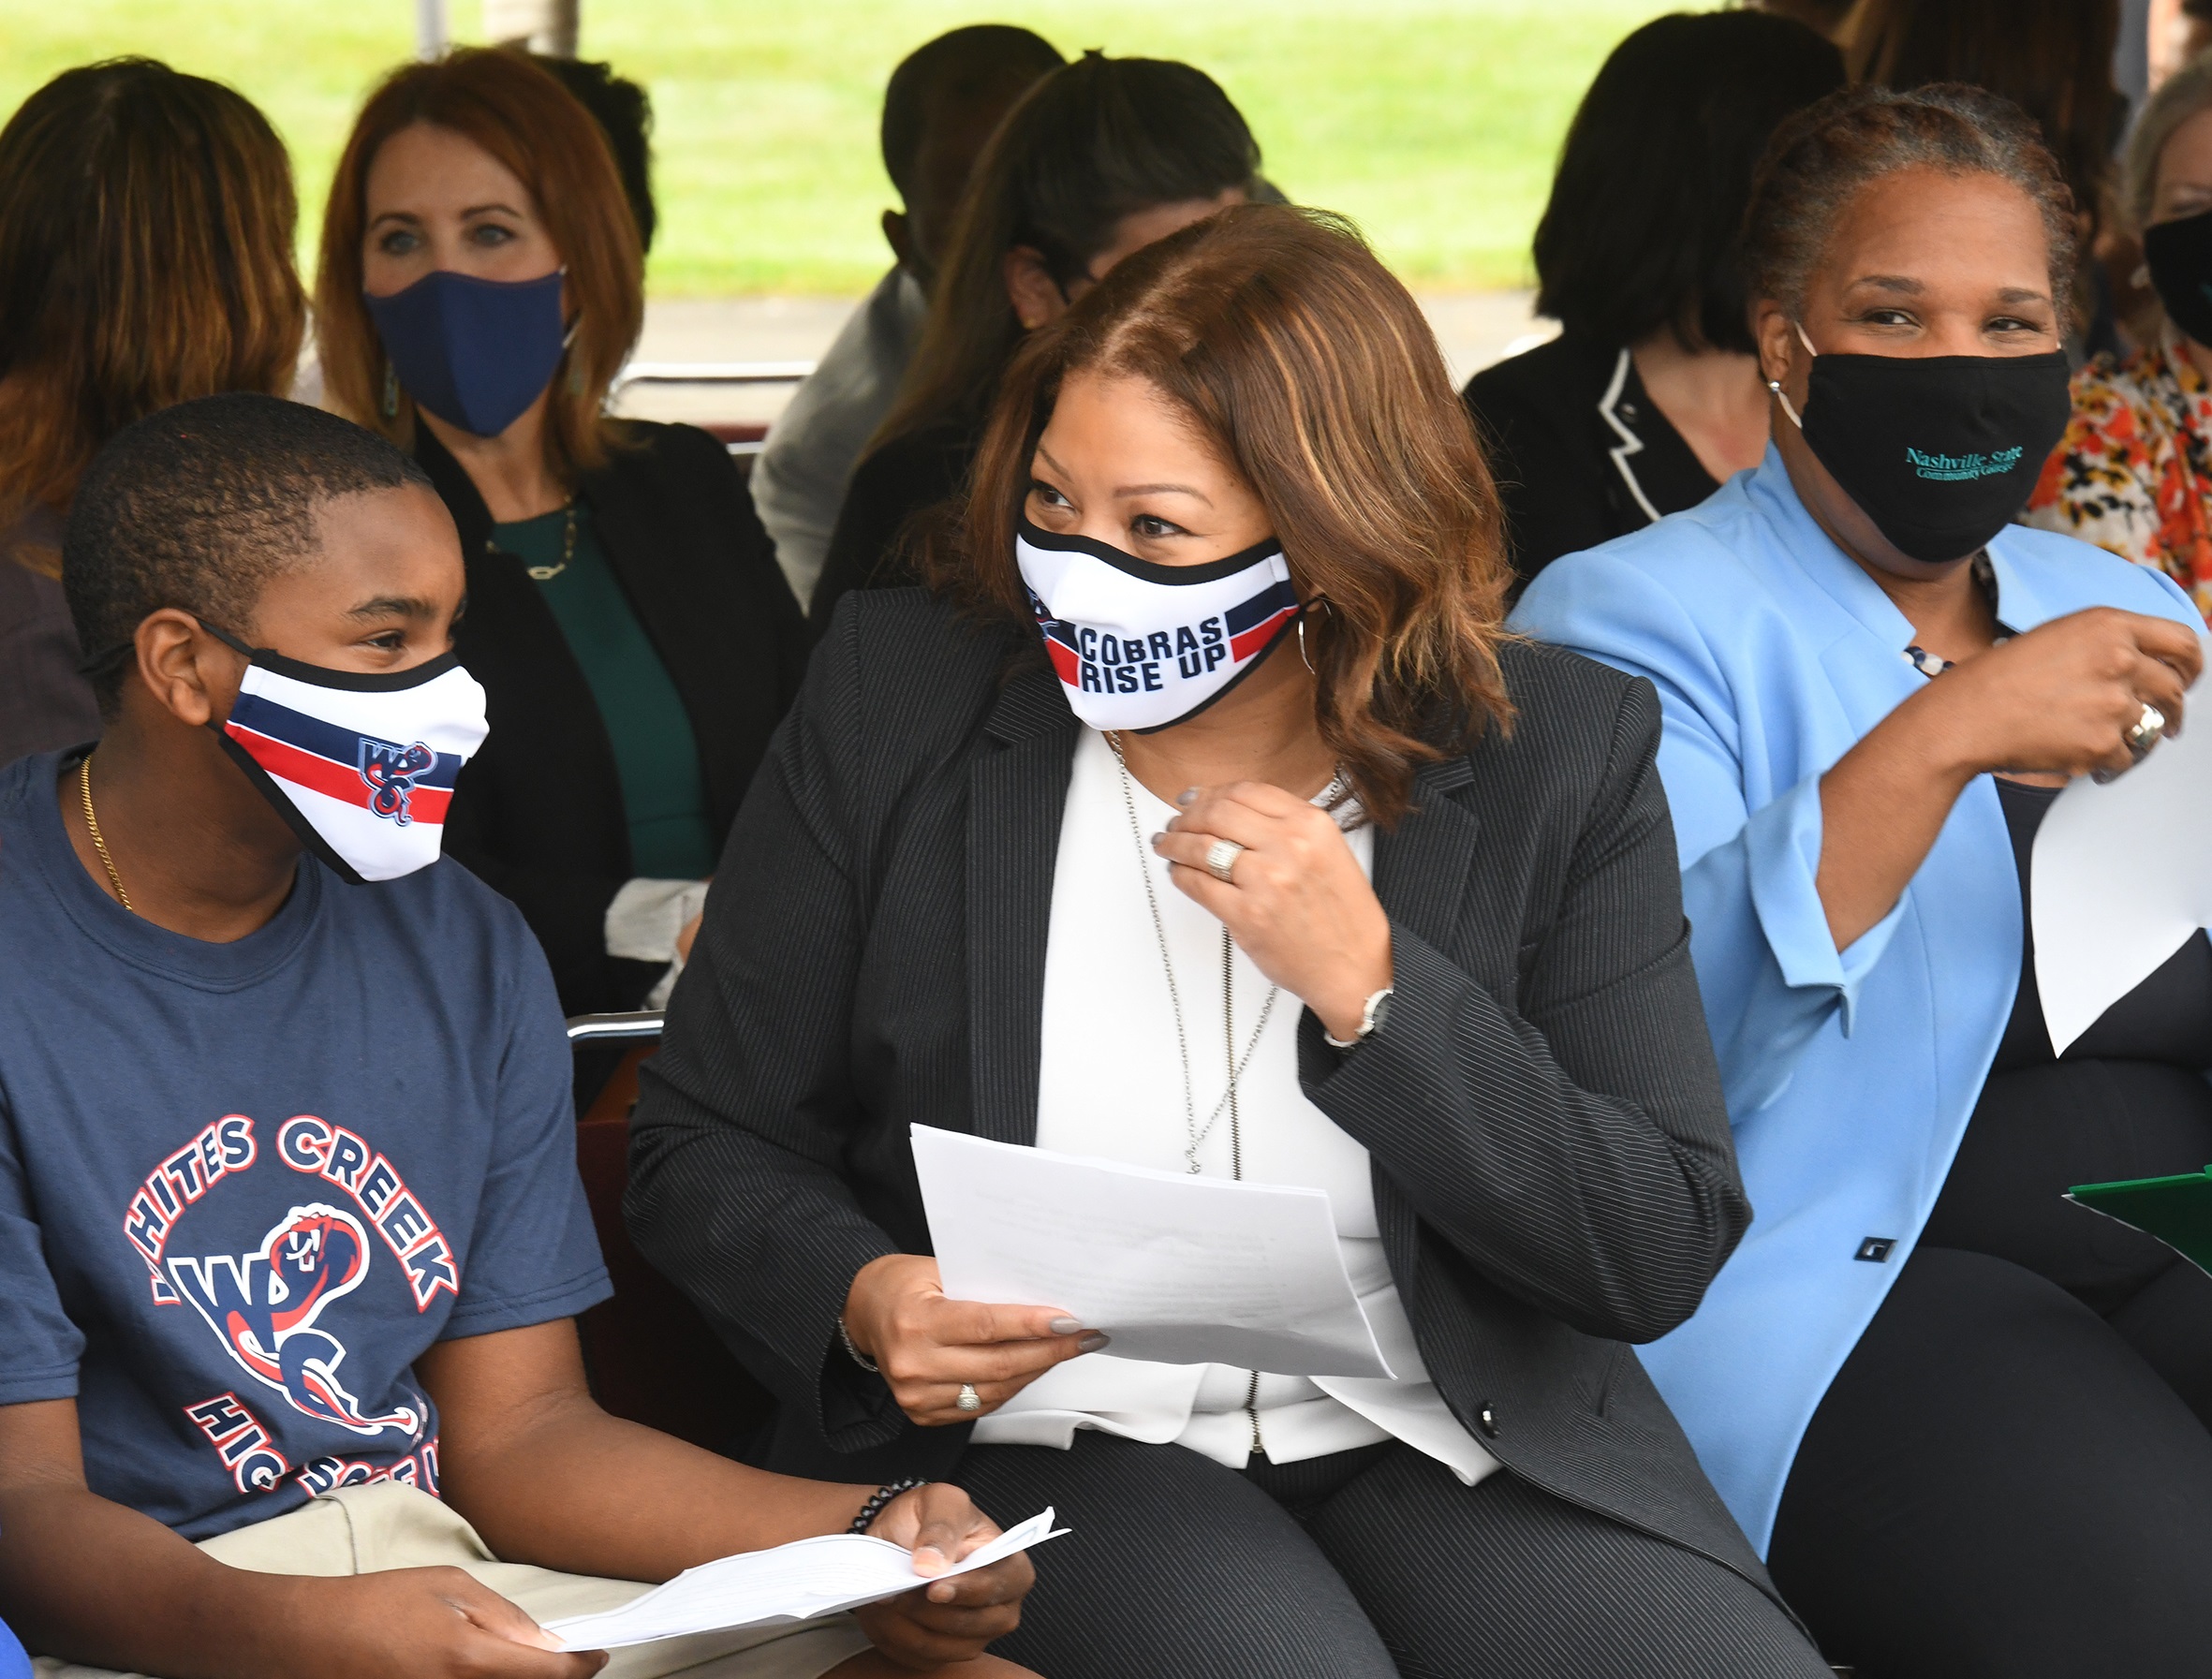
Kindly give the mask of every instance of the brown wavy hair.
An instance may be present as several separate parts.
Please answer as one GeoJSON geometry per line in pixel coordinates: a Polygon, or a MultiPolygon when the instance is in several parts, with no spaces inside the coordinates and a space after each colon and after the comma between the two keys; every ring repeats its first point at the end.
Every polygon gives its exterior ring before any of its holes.
{"type": "MultiPolygon", "coordinates": [[[[238,390],[282,395],[291,388],[305,325],[304,299],[292,257],[297,207],[286,150],[263,114],[231,89],[145,58],[122,58],[65,71],[30,96],[0,131],[0,533],[37,506],[63,514],[97,449],[129,423],[183,400],[238,390]]],[[[13,556],[58,576],[60,552],[43,547],[13,556]]]]}
{"type": "Polygon", "coordinates": [[[643,312],[642,250],[638,228],[603,132],[589,112],[553,75],[522,54],[504,49],[464,49],[435,62],[404,65],[376,89],[358,118],[336,169],[324,222],[316,289],[317,331],[329,396],[340,411],[407,449],[413,447],[414,404],[402,387],[392,415],[383,412],[388,362],[362,296],[367,179],[378,150],[393,134],[420,122],[451,130],[480,147],[523,183],[567,269],[567,292],[575,308],[575,332],[553,377],[547,424],[550,461],[567,473],[603,464],[613,436],[601,412],[607,390],[641,330],[643,312]]]}
{"type": "Polygon", "coordinates": [[[1131,256],[1059,321],[1033,334],[1010,366],[987,425],[963,515],[925,538],[924,568],[933,584],[983,618],[1022,626],[1033,643],[1036,622],[1014,558],[1014,537],[1037,445],[1065,380],[1080,373],[1146,380],[1187,417],[1196,435],[1250,484],[1272,519],[1300,599],[1307,604],[1306,652],[1317,672],[1315,722],[1369,816],[1386,829],[1408,813],[1418,768],[1465,749],[1487,729],[1510,730],[1512,713],[1498,657],[1509,572],[1498,496],[1432,331],[1419,307],[1347,220],[1322,212],[1268,205],[1231,208],[1131,256]]]}

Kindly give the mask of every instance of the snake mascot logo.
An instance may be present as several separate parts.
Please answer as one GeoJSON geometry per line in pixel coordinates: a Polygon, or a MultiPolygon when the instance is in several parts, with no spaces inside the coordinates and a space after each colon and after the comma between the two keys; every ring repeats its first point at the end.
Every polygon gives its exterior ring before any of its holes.
{"type": "Polygon", "coordinates": [[[419,778],[435,766],[438,755],[420,741],[405,746],[363,736],[359,739],[359,773],[363,783],[372,790],[369,807],[373,813],[403,826],[411,822],[410,800],[419,778]]]}
{"type": "Polygon", "coordinates": [[[233,1359],[256,1380],[282,1394],[294,1409],[369,1437],[392,1428],[411,1436],[422,1427],[423,1414],[405,1406],[381,1415],[366,1414],[338,1376],[347,1351],[339,1337],[317,1324],[332,1304],[359,1287],[370,1269],[370,1247],[361,1224],[347,1212],[319,1203],[294,1207],[266,1236],[258,1251],[240,1257],[218,1255],[199,1259],[172,1256],[168,1264],[174,1285],[222,1339],[233,1359]]]}

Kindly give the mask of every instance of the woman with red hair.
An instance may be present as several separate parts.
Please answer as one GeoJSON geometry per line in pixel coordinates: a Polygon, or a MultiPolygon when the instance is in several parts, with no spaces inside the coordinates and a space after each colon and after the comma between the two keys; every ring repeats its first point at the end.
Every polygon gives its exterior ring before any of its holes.
{"type": "Polygon", "coordinates": [[[568,1011],[634,1008],[665,992],[681,930],[697,913],[724,835],[804,665],[804,628],[737,472],[721,445],[696,428],[607,419],[604,396],[642,326],[642,264],[637,226],[599,125],[552,75],[518,53],[479,49],[396,70],[366,103],[338,166],[324,226],[317,297],[317,337],[333,405],[410,449],[440,491],[464,539],[470,605],[456,649],[486,688],[496,742],[469,764],[450,809],[448,847],[521,907],[546,950],[568,1011]]]}

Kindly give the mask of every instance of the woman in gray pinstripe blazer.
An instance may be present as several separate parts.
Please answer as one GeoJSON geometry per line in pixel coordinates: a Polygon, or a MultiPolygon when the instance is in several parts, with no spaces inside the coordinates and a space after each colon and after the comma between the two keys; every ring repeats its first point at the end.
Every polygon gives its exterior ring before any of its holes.
{"type": "Polygon", "coordinates": [[[1649,685],[1498,634],[1504,576],[1496,496],[1419,310],[1344,223],[1265,206],[1227,212],[1132,258],[1017,362],[980,459],[966,517],[936,548],[938,590],[864,594],[843,605],[738,823],[635,1123],[629,1223],[781,1405],[762,1456],[779,1467],[851,1480],[952,1473],[996,1516],[1055,1503],[1076,1530],[1048,1559],[1007,1653],[1054,1679],[1185,1674],[1215,1679],[1824,1674],[1629,1349],[1685,1319],[1748,1221],[1688,961],[1649,685]],[[1054,1311],[947,1300],[936,1285],[907,1137],[917,1122],[1030,1146],[1083,1138],[1140,1159],[1163,1113],[1194,1170],[1304,1159],[1331,1198],[1344,1246],[1375,1254],[1375,1315],[1404,1325],[1399,1383],[1336,1383],[1120,1362],[1054,1311]],[[1115,599],[1139,617],[1250,575],[1257,607],[1226,611],[1230,662],[1186,661],[1125,614],[1114,643],[1071,601],[1115,599]],[[1171,930],[1197,914],[1260,1026],[1231,1031],[1203,968],[1177,984],[1171,930]],[[1190,1095],[1202,1061],[1225,1093],[1245,1153],[1222,1155],[1190,1095]],[[1081,1074],[1085,1036],[1115,1075],[1081,1074]],[[1096,947],[1065,946],[1086,912],[1096,947]]]}

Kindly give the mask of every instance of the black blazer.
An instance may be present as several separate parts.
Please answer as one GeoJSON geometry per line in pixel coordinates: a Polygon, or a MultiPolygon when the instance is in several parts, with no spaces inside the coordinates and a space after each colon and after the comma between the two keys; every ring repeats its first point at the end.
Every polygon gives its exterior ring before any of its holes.
{"type": "MultiPolygon", "coordinates": [[[[1373,880],[1393,924],[1395,997],[1383,1032],[1348,1055],[1328,1049],[1309,1010],[1299,1021],[1300,1071],[1307,1097],[1371,1152],[1381,1237],[1428,1369],[1455,1414],[1516,1474],[1566,1498],[1685,1544],[1766,1586],[1764,1574],[1631,1349],[1687,1318],[1749,1220],[1690,961],[1671,825],[1654,760],[1661,717],[1651,685],[1556,649],[1512,642],[1502,655],[1521,715],[1513,734],[1423,771],[1416,815],[1376,837],[1373,880]]],[[[1043,979],[1058,835],[1079,727],[1029,636],[970,627],[919,590],[861,592],[841,609],[746,803],[633,1122],[627,1222],[639,1248],[689,1294],[736,1355],[780,1400],[770,1466],[847,1481],[946,1472],[969,1431],[916,1428],[839,1347],[834,1327],[855,1273],[881,1254],[931,1251],[907,1137],[915,1122],[1025,1145],[1035,1141],[1043,979]]]]}
{"type": "Polygon", "coordinates": [[[1485,369],[1470,378],[1462,396],[1477,422],[1507,513],[1511,554],[1520,586],[1553,560],[1644,527],[1658,518],[1697,505],[1719,488],[1686,441],[1645,393],[1629,353],[1612,345],[1564,333],[1549,343],[1485,369]]]}
{"type": "MultiPolygon", "coordinates": [[[[459,526],[469,599],[455,639],[460,659],[487,690],[490,737],[460,774],[446,828],[446,849],[520,907],[548,954],[565,1011],[633,1009],[661,973],[661,965],[606,956],[603,916],[631,870],[626,817],[612,746],[583,672],[523,562],[492,545],[493,521],[471,479],[426,427],[418,427],[416,454],[459,526]]],[[[720,442],[690,426],[626,421],[611,459],[579,484],[610,565],[675,685],[696,736],[715,843],[719,846],[804,668],[805,628],[738,472],[720,442]]]]}
{"type": "Polygon", "coordinates": [[[980,445],[980,429],[964,421],[944,421],[892,440],[861,460],[848,487],[809,609],[809,622],[818,635],[827,628],[839,598],[853,589],[907,585],[920,581],[907,540],[914,518],[960,492],[980,445]]]}

